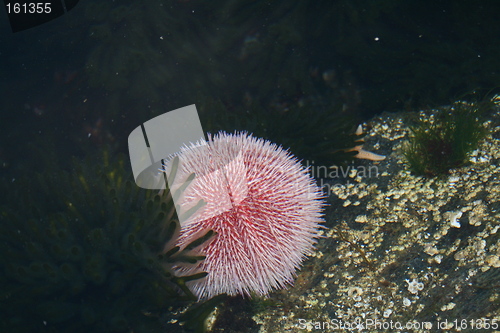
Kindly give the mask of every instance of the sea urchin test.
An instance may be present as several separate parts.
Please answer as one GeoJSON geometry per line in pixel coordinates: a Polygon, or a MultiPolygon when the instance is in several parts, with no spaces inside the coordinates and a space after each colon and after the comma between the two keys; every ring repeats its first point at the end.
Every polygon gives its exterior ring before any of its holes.
{"type": "MultiPolygon", "coordinates": [[[[272,289],[280,289],[292,284],[294,275],[307,254],[312,252],[323,220],[322,211],[324,204],[320,188],[299,161],[284,149],[268,141],[254,137],[246,133],[229,134],[221,132],[202,144],[195,144],[185,147],[177,154],[179,163],[175,167],[175,178],[183,184],[182,193],[176,202],[184,212],[200,206],[182,222],[177,245],[183,248],[208,230],[216,231],[216,235],[201,245],[199,251],[207,257],[198,264],[177,266],[178,270],[188,274],[207,272],[207,277],[189,282],[190,289],[201,299],[206,299],[221,293],[232,295],[240,294],[249,296],[253,293],[266,296],[272,289]]],[[[166,164],[168,172],[172,172],[173,157],[166,164]]],[[[173,194],[176,188],[171,188],[173,194]]]]}

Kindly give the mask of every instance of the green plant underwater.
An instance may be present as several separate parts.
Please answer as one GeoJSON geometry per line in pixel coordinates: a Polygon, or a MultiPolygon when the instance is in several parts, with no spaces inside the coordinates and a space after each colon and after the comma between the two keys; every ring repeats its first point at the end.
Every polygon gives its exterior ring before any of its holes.
{"type": "Polygon", "coordinates": [[[184,328],[203,332],[204,320],[222,297],[215,298],[186,311],[186,307],[197,300],[185,285],[187,281],[202,278],[207,273],[201,273],[190,276],[176,276],[171,266],[181,262],[195,262],[205,258],[192,250],[213,235],[211,230],[183,250],[173,246],[179,227],[170,193],[139,189],[133,182],[131,175],[125,171],[126,160],[122,157],[112,163],[106,150],[100,160],[73,161],[71,173],[52,167],[41,173],[33,173],[32,178],[17,182],[10,189],[8,204],[0,208],[0,253],[1,267],[0,282],[2,286],[0,308],[3,318],[0,324],[0,330],[6,332],[164,332],[168,326],[170,330],[182,331],[178,323],[185,321],[184,328]],[[174,313],[184,314],[175,318],[174,313]]]}
{"type": "Polygon", "coordinates": [[[227,132],[240,131],[247,131],[258,137],[264,138],[279,144],[293,152],[299,159],[318,165],[340,165],[355,158],[356,152],[345,152],[359,144],[359,136],[354,134],[358,121],[355,117],[341,113],[338,107],[334,106],[330,107],[318,105],[314,105],[312,101],[303,101],[303,105],[290,104],[285,111],[276,110],[257,103],[236,107],[230,110],[219,100],[204,98],[199,109],[203,128],[212,133],[222,130],[227,132]]]}
{"type": "Polygon", "coordinates": [[[450,169],[460,167],[465,163],[468,156],[473,150],[477,148],[479,143],[486,136],[486,130],[481,121],[481,116],[492,107],[491,102],[468,103],[464,102],[456,102],[449,108],[440,109],[436,114],[436,118],[431,121],[425,122],[421,121],[417,126],[411,127],[411,135],[409,143],[404,148],[403,153],[413,174],[431,177],[447,173],[450,169]]]}

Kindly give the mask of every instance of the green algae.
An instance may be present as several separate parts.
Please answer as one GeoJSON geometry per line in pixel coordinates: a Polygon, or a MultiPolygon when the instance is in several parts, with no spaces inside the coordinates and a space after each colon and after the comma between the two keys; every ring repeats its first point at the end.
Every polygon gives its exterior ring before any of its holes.
{"type": "Polygon", "coordinates": [[[412,135],[409,142],[404,149],[404,155],[409,165],[411,171],[416,175],[423,175],[431,177],[447,173],[450,169],[462,166],[471,152],[478,147],[479,142],[485,137],[486,131],[481,121],[481,116],[491,105],[484,103],[471,104],[463,102],[456,102],[448,109],[442,108],[433,122],[421,122],[414,127],[410,127],[412,135]]]}
{"type": "Polygon", "coordinates": [[[5,318],[0,325],[1,331],[24,332],[163,332],[167,327],[186,330],[192,326],[201,331],[206,317],[213,309],[216,302],[197,304],[198,313],[182,320],[173,320],[197,299],[186,286],[186,282],[204,277],[206,273],[179,277],[172,267],[179,262],[196,262],[205,258],[193,249],[208,239],[214,233],[209,231],[187,250],[173,247],[180,228],[169,191],[159,192],[140,189],[134,184],[125,157],[112,157],[106,149],[99,157],[72,161],[70,170],[63,170],[53,165],[44,169],[44,173],[34,173],[29,179],[21,179],[9,188],[9,198],[0,211],[0,252],[2,272],[0,279],[2,286],[0,308],[5,318]],[[178,324],[185,321],[183,328],[178,324]]]}

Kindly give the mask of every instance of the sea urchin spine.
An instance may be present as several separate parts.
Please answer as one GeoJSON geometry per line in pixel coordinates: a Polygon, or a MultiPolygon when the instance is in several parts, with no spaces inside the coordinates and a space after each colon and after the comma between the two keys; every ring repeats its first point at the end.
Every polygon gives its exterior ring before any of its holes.
{"type": "Polygon", "coordinates": [[[177,244],[181,249],[208,230],[215,230],[216,236],[204,243],[199,249],[206,256],[205,260],[193,265],[183,265],[177,268],[184,273],[191,274],[199,272],[208,272],[207,278],[190,282],[191,289],[202,300],[221,293],[249,295],[253,293],[265,296],[272,289],[279,289],[291,284],[296,271],[307,254],[311,253],[323,221],[322,210],[324,205],[321,192],[314,180],[296,158],[282,148],[263,139],[259,139],[245,133],[226,134],[220,133],[210,138],[206,145],[194,145],[184,148],[178,155],[181,161],[176,172],[178,179],[185,179],[194,173],[197,177],[182,193],[176,203],[185,210],[205,202],[203,207],[183,222],[177,244]]]}

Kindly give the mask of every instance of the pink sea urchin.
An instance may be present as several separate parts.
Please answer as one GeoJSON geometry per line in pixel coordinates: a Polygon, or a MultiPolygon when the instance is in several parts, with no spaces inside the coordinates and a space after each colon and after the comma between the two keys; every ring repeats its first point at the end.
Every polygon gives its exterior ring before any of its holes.
{"type": "Polygon", "coordinates": [[[208,272],[208,277],[190,282],[190,289],[202,300],[221,293],[249,295],[253,293],[265,296],[270,290],[282,288],[292,283],[296,271],[307,254],[311,253],[323,221],[322,214],[323,202],[320,189],[297,159],[280,147],[263,139],[259,139],[245,133],[226,134],[220,133],[208,139],[205,146],[199,144],[184,148],[178,155],[181,161],[176,172],[176,178],[183,179],[194,173],[197,177],[183,192],[177,203],[185,210],[202,200],[206,203],[197,213],[182,221],[181,229],[177,244],[182,248],[210,229],[216,232],[216,236],[201,245],[200,252],[206,255],[206,259],[195,265],[182,265],[177,268],[184,273],[208,272]]]}

